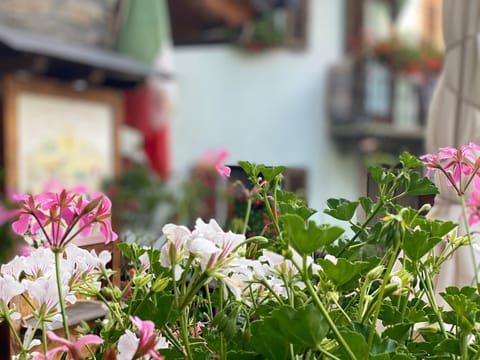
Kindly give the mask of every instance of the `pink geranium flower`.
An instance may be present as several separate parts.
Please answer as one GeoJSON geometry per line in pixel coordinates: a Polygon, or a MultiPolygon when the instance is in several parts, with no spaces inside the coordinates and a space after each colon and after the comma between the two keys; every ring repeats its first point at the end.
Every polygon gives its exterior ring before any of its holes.
{"type": "Polygon", "coordinates": [[[479,170],[480,166],[480,160],[479,156],[480,152],[480,146],[471,143],[469,144],[458,148],[448,147],[440,148],[438,154],[426,154],[420,157],[427,169],[427,176],[433,171],[440,171],[445,177],[447,181],[447,185],[453,186],[459,195],[463,195],[479,170]]]}
{"type": "Polygon", "coordinates": [[[164,340],[155,333],[155,328],[152,321],[143,321],[137,317],[131,316],[130,319],[137,329],[136,334],[129,330],[126,330],[125,334],[120,337],[118,344],[118,360],[129,360],[142,358],[143,356],[147,355],[157,360],[164,360],[163,356],[159,355],[156,349],[162,347],[166,347],[164,340]]]}
{"type": "Polygon", "coordinates": [[[61,343],[61,345],[47,352],[46,356],[39,354],[34,360],[53,359],[57,353],[68,353],[73,360],[81,360],[85,358],[82,354],[82,348],[89,344],[96,345],[103,343],[102,338],[96,335],[86,335],[76,341],[70,341],[58,336],[52,331],[47,332],[48,339],[61,343]]]}
{"type": "Polygon", "coordinates": [[[465,205],[466,205],[468,214],[468,218],[469,226],[480,222],[480,178],[476,177],[474,183],[474,189],[465,205]]]}
{"type": "Polygon", "coordinates": [[[224,150],[222,150],[218,155],[217,159],[215,161],[215,167],[218,173],[222,176],[226,178],[230,177],[231,171],[231,170],[228,166],[224,166],[223,164],[228,156],[228,151],[224,150]]]}
{"type": "Polygon", "coordinates": [[[18,218],[12,225],[13,232],[23,236],[28,235],[35,240],[39,239],[44,241],[45,245],[58,249],[62,249],[78,235],[88,236],[94,227],[98,226],[101,233],[105,239],[106,243],[117,239],[117,235],[111,228],[111,202],[103,193],[95,193],[90,195],[91,201],[86,194],[77,193],[72,191],[63,190],[58,193],[45,192],[34,196],[30,195],[16,195],[15,198],[19,204],[18,218]]]}
{"type": "Polygon", "coordinates": [[[208,166],[214,166],[217,173],[226,178],[230,176],[232,170],[228,166],[224,166],[223,164],[228,156],[228,151],[224,149],[217,153],[211,150],[204,153],[200,159],[200,163],[205,164],[208,166]]]}

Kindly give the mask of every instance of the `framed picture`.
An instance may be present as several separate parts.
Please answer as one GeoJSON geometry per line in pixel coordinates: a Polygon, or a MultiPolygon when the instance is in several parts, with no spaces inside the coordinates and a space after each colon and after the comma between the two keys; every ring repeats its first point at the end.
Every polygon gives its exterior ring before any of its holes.
{"type": "Polygon", "coordinates": [[[100,190],[102,181],[118,174],[120,170],[119,129],[122,118],[121,93],[108,89],[87,89],[76,92],[69,84],[45,79],[18,79],[12,76],[4,78],[4,140],[5,184],[7,189],[21,193],[37,193],[54,186],[68,188],[79,185],[85,185],[91,191],[100,190]]]}

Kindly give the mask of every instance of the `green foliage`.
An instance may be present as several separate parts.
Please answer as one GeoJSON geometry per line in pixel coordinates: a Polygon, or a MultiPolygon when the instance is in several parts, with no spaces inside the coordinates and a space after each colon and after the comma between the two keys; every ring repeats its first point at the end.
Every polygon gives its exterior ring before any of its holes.
{"type": "Polygon", "coordinates": [[[400,168],[370,167],[369,172],[377,187],[377,199],[363,197],[355,201],[344,199],[328,199],[326,213],[345,226],[318,224],[311,218],[315,211],[292,193],[282,190],[282,173],[286,167],[271,167],[245,162],[239,162],[254,188],[248,190],[244,204],[243,232],[251,231],[251,210],[256,203],[261,202],[262,221],[268,221],[269,229],[249,238],[223,233],[211,243],[202,247],[198,243],[213,235],[203,228],[201,239],[193,246],[195,235],[184,228],[177,228],[162,250],[146,249],[137,244],[118,244],[127,266],[122,287],[107,285],[100,291],[110,308],[107,322],[93,326],[90,330],[100,334],[105,341],[96,351],[100,354],[113,344],[129,329],[130,315],[152,321],[159,333],[170,341],[172,348],[159,351],[168,359],[315,359],[388,360],[478,358],[480,351],[480,295],[477,287],[449,287],[440,295],[451,309],[443,309],[437,304],[433,278],[445,261],[460,247],[468,244],[468,239],[455,237],[456,223],[429,219],[424,210],[399,205],[405,196],[437,193],[435,185],[416,170],[422,162],[406,152],[400,158],[400,168]],[[434,253],[434,247],[443,240],[444,252],[434,253]],[[182,233],[188,233],[182,244],[177,237],[182,233]],[[147,269],[143,266],[146,256],[151,264],[147,269]],[[246,242],[232,244],[239,238],[246,242]]]}

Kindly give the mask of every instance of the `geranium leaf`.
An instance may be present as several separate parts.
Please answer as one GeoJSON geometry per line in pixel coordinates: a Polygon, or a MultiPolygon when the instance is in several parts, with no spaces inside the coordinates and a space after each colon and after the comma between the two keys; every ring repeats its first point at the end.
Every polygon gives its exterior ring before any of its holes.
{"type": "Polygon", "coordinates": [[[277,196],[278,204],[280,209],[280,213],[285,214],[295,214],[301,216],[305,220],[309,218],[312,215],[318,211],[307,207],[304,201],[298,198],[294,193],[285,191],[278,191],[277,196]]]}
{"type": "Polygon", "coordinates": [[[327,334],[329,330],[329,326],[318,308],[312,304],[311,304],[299,309],[296,309],[289,306],[284,306],[272,312],[272,318],[276,320],[278,325],[277,331],[281,332],[285,338],[286,341],[306,347],[315,348],[319,345],[321,341],[327,334]]]}
{"type": "Polygon", "coordinates": [[[278,166],[272,167],[262,166],[261,165],[260,172],[263,178],[269,182],[272,182],[275,178],[276,177],[287,169],[287,167],[283,166],[278,166]]]}
{"type": "Polygon", "coordinates": [[[357,279],[361,276],[361,271],[367,263],[361,261],[351,262],[343,258],[339,258],[335,264],[329,260],[323,259],[319,259],[318,262],[321,267],[328,278],[330,280],[339,288],[357,279]]]}
{"type": "Polygon", "coordinates": [[[452,230],[457,227],[457,224],[451,221],[434,220],[430,222],[431,226],[431,235],[435,237],[442,237],[449,233],[452,230]]]}
{"type": "Polygon", "coordinates": [[[353,217],[358,206],[359,202],[352,202],[348,200],[342,198],[342,199],[327,199],[327,205],[330,209],[325,209],[323,212],[339,220],[349,221],[353,217]]]}
{"type": "Polygon", "coordinates": [[[413,195],[431,195],[439,193],[438,189],[433,182],[429,179],[421,175],[417,172],[411,172],[410,175],[408,185],[405,190],[408,194],[413,195]]]}
{"type": "Polygon", "coordinates": [[[291,244],[298,253],[302,255],[310,254],[315,251],[321,249],[335,241],[344,231],[342,228],[325,224],[317,225],[312,221],[305,222],[299,215],[293,214],[285,214],[280,217],[284,225],[287,234],[291,242],[291,244]]]}
{"type": "MultiPolygon", "coordinates": [[[[358,359],[369,359],[368,352],[368,346],[364,336],[356,332],[349,330],[339,331],[344,339],[348,339],[348,345],[357,358],[358,359]]],[[[350,358],[346,351],[341,347],[340,347],[336,354],[341,359],[346,359],[350,358]]]]}
{"type": "Polygon", "coordinates": [[[404,152],[400,155],[399,160],[401,164],[402,164],[404,168],[412,168],[419,167],[423,166],[423,162],[414,156],[407,152],[404,152]]]}
{"type": "Polygon", "coordinates": [[[251,342],[255,350],[259,353],[263,355],[268,359],[277,360],[284,360],[288,358],[289,350],[289,343],[285,341],[284,337],[278,332],[278,327],[277,322],[270,317],[267,317],[262,320],[258,320],[251,323],[251,329],[252,335],[251,342]]]}
{"type": "Polygon", "coordinates": [[[418,261],[426,254],[437,244],[441,241],[441,237],[430,237],[426,231],[421,230],[417,230],[417,231],[405,233],[404,242],[403,240],[402,248],[407,256],[413,261],[418,261]]]}

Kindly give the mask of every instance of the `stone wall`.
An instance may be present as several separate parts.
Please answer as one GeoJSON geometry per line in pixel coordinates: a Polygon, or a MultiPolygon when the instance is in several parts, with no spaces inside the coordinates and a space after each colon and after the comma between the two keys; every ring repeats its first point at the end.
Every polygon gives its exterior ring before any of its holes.
{"type": "Polygon", "coordinates": [[[44,34],[65,41],[105,47],[110,47],[114,45],[119,9],[119,5],[122,0],[23,0],[0,0],[0,24],[44,34]]]}

